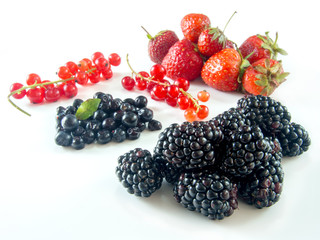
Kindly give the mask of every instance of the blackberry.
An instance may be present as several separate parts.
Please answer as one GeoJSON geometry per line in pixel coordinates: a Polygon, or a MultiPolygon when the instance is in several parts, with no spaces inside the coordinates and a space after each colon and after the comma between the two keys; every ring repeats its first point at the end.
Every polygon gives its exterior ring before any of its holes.
{"type": "Polygon", "coordinates": [[[153,119],[152,120],[148,122],[147,128],[151,131],[161,130],[162,129],[162,125],[160,121],[153,119]]]}
{"type": "Polygon", "coordinates": [[[178,168],[190,169],[199,168],[207,166],[212,166],[218,156],[218,145],[223,141],[223,133],[219,128],[204,121],[194,121],[193,123],[185,122],[180,125],[171,126],[160,138],[156,147],[156,151],[163,156],[168,161],[178,168]]]}
{"type": "Polygon", "coordinates": [[[281,146],[283,150],[283,155],[286,156],[291,156],[289,157],[301,155],[303,152],[307,151],[311,143],[311,140],[308,133],[305,129],[304,127],[299,124],[292,122],[292,123],[285,125],[283,129],[281,131],[277,136],[280,142],[281,146]]]}
{"type": "Polygon", "coordinates": [[[238,109],[234,108],[230,108],[230,109],[218,115],[209,121],[216,126],[219,126],[222,130],[224,134],[226,140],[229,140],[231,134],[235,131],[241,126],[245,124],[247,125],[251,125],[250,120],[246,118],[245,117],[238,109]]]}
{"type": "Polygon", "coordinates": [[[260,209],[265,207],[269,207],[273,205],[278,202],[282,191],[283,186],[284,172],[282,168],[281,163],[282,156],[281,152],[277,152],[273,154],[273,155],[269,162],[268,162],[263,166],[259,166],[253,174],[249,175],[246,179],[242,179],[238,184],[238,192],[239,198],[243,199],[247,203],[256,207],[260,209]]]}
{"type": "Polygon", "coordinates": [[[233,177],[245,177],[253,172],[255,168],[259,167],[261,165],[265,162],[270,161],[272,149],[269,140],[264,135],[262,131],[258,126],[241,125],[238,130],[231,134],[230,140],[226,145],[226,151],[224,156],[220,164],[220,169],[225,173],[233,177]]]}
{"type": "Polygon", "coordinates": [[[131,194],[138,196],[145,197],[149,197],[157,190],[161,187],[163,179],[160,170],[158,163],[153,158],[151,154],[148,150],[144,150],[140,148],[136,148],[118,157],[118,165],[116,168],[116,175],[118,176],[119,180],[127,190],[131,194]]]}
{"type": "Polygon", "coordinates": [[[252,124],[257,124],[266,134],[270,135],[274,135],[278,133],[281,129],[291,121],[291,115],[288,111],[286,107],[279,102],[269,97],[265,96],[257,95],[259,96],[249,96],[239,99],[237,105],[240,111],[246,118],[250,120],[252,124]]]}
{"type": "Polygon", "coordinates": [[[221,220],[225,217],[232,215],[234,210],[238,208],[237,195],[237,186],[226,177],[215,172],[205,171],[197,173],[196,172],[190,173],[182,173],[178,182],[174,186],[174,197],[181,205],[189,210],[199,212],[204,215],[213,220],[217,219],[221,220]]]}
{"type": "Polygon", "coordinates": [[[182,172],[181,168],[177,168],[171,163],[166,160],[162,155],[154,154],[154,158],[159,164],[160,169],[161,173],[164,178],[168,183],[173,185],[174,184],[177,182],[182,172]]]}

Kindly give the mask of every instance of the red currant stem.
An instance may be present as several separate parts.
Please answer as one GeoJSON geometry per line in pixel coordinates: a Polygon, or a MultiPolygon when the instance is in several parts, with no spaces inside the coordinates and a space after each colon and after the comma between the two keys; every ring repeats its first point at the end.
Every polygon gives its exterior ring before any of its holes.
{"type": "MultiPolygon", "coordinates": [[[[154,78],[147,78],[136,72],[134,70],[130,64],[129,62],[128,55],[127,53],[126,60],[128,65],[133,74],[140,77],[140,78],[145,80],[149,82],[153,82],[166,87],[171,86],[167,83],[165,83],[152,79],[154,78]]],[[[201,108],[197,100],[189,93],[184,90],[182,89],[184,88],[179,88],[179,91],[184,95],[188,97],[193,103],[197,110],[195,111],[198,112],[201,108]]]]}
{"type": "MultiPolygon", "coordinates": [[[[31,116],[31,114],[22,109],[15,104],[10,98],[12,95],[21,93],[24,90],[28,89],[32,89],[39,86],[41,87],[47,85],[54,84],[62,82],[67,82],[75,79],[75,77],[73,76],[67,79],[60,79],[55,81],[51,81],[42,83],[38,83],[26,86],[24,86],[14,91],[10,92],[10,93],[7,97],[9,102],[17,109],[23,113],[29,116],[31,116]]],[[[90,73],[96,70],[96,68],[94,68],[87,70],[86,73],[90,73]]]]}

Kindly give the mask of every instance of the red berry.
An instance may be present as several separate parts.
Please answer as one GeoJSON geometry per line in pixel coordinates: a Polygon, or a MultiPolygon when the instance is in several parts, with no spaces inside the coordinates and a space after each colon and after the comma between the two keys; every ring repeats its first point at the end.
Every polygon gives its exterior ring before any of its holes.
{"type": "Polygon", "coordinates": [[[197,113],[197,117],[200,119],[206,119],[204,118],[208,117],[209,113],[209,109],[208,107],[204,105],[200,105],[200,108],[198,112],[197,113]]]}
{"type": "Polygon", "coordinates": [[[27,85],[32,85],[37,83],[41,83],[41,81],[40,76],[34,73],[30,73],[32,74],[29,74],[26,80],[27,85]]]}
{"type": "Polygon", "coordinates": [[[128,90],[132,90],[134,88],[135,84],[135,82],[133,78],[129,76],[124,76],[126,77],[122,78],[121,83],[124,88],[128,90]]]}
{"type": "Polygon", "coordinates": [[[109,61],[103,57],[99,57],[101,58],[96,59],[94,62],[95,65],[98,70],[100,71],[109,69],[110,67],[109,61]]]}
{"type": "Polygon", "coordinates": [[[210,93],[205,90],[201,90],[203,91],[199,91],[197,95],[199,101],[200,100],[202,102],[206,102],[208,101],[210,97],[210,93]]]}
{"type": "Polygon", "coordinates": [[[66,97],[71,98],[77,95],[78,89],[74,83],[68,83],[63,86],[64,94],[66,97]]]}
{"type": "Polygon", "coordinates": [[[190,82],[186,79],[182,78],[179,78],[174,81],[174,85],[176,85],[180,88],[181,88],[185,91],[187,91],[188,90],[190,86],[190,82]]]}
{"type": "Polygon", "coordinates": [[[68,79],[72,77],[72,74],[69,69],[65,66],[61,66],[58,70],[57,73],[58,77],[65,80],[66,79],[68,79]]]}
{"type": "MultiPolygon", "coordinates": [[[[13,83],[10,88],[10,92],[13,92],[17,90],[22,88],[23,86],[23,84],[19,83],[13,83]]],[[[26,94],[26,90],[23,90],[18,93],[12,95],[15,99],[19,99],[23,98],[26,94]]]]}
{"type": "Polygon", "coordinates": [[[115,66],[119,66],[121,62],[121,60],[120,56],[116,53],[113,53],[109,55],[108,58],[109,61],[111,65],[115,66]]]}
{"type": "Polygon", "coordinates": [[[177,106],[177,98],[173,98],[169,96],[167,96],[165,100],[168,105],[175,107],[177,106]]]}
{"type": "Polygon", "coordinates": [[[79,70],[79,68],[77,64],[71,61],[68,62],[64,65],[68,68],[72,75],[75,75],[79,70]]]}
{"type": "Polygon", "coordinates": [[[104,57],[104,55],[100,52],[95,52],[92,56],[91,58],[93,63],[94,62],[97,61],[95,60],[101,57],[105,58],[104,57]]]}
{"type": "Polygon", "coordinates": [[[45,99],[49,102],[54,102],[58,100],[61,96],[61,95],[60,91],[58,87],[52,87],[54,88],[50,88],[46,90],[44,95],[45,99]]]}
{"type": "Polygon", "coordinates": [[[152,78],[160,81],[161,80],[165,77],[166,73],[166,69],[160,64],[156,64],[152,66],[150,70],[150,75],[151,73],[152,78]]]}
{"type": "Polygon", "coordinates": [[[113,72],[111,68],[108,68],[108,69],[101,71],[101,76],[106,80],[111,79],[113,76],[113,72]]]}
{"type": "Polygon", "coordinates": [[[186,96],[183,95],[179,97],[178,100],[178,104],[180,109],[184,110],[188,108],[189,108],[190,104],[190,99],[186,96]]]}
{"type": "Polygon", "coordinates": [[[91,83],[96,83],[100,82],[101,78],[100,76],[100,72],[99,71],[96,71],[88,73],[87,72],[88,78],[89,79],[91,83]]]}
{"type": "Polygon", "coordinates": [[[170,85],[167,87],[168,95],[172,98],[177,98],[180,93],[179,87],[176,85],[170,85]]]}
{"type": "Polygon", "coordinates": [[[195,109],[193,108],[189,108],[185,110],[184,115],[185,119],[190,122],[192,122],[196,120],[197,119],[197,115],[195,109]]]}
{"type": "Polygon", "coordinates": [[[153,88],[151,92],[151,97],[153,97],[153,99],[158,100],[163,100],[165,99],[167,95],[167,91],[165,87],[162,85],[156,84],[153,88]]]}
{"type": "MultiPolygon", "coordinates": [[[[46,84],[40,87],[46,89],[47,89],[55,87],[54,86],[54,84],[53,83],[49,84],[46,84]]],[[[50,83],[50,81],[48,80],[44,80],[43,79],[42,84],[45,83],[50,83]]]]}
{"type": "Polygon", "coordinates": [[[26,94],[31,103],[37,104],[35,103],[41,103],[43,101],[44,97],[44,93],[40,88],[36,87],[37,88],[32,88],[27,91],[27,94],[26,94]]]}
{"type": "Polygon", "coordinates": [[[87,73],[83,72],[84,71],[79,71],[75,76],[75,80],[78,84],[83,85],[87,84],[88,80],[88,78],[87,73]]]}

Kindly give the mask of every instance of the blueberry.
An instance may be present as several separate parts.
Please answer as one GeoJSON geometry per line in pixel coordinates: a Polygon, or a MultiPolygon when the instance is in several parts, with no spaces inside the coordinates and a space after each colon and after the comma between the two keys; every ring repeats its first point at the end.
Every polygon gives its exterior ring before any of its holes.
{"type": "Polygon", "coordinates": [[[120,108],[121,103],[122,105],[122,100],[118,98],[114,98],[111,102],[110,110],[114,112],[115,111],[119,110],[120,108]]]}
{"type": "Polygon", "coordinates": [[[82,137],[78,136],[75,136],[72,141],[71,146],[73,148],[77,150],[83,149],[85,147],[85,143],[82,137]]]}
{"type": "Polygon", "coordinates": [[[139,108],[143,108],[147,106],[148,102],[148,99],[144,96],[140,95],[142,96],[138,96],[135,100],[135,106],[139,108]]]}
{"type": "Polygon", "coordinates": [[[76,129],[79,125],[78,119],[74,116],[76,115],[70,114],[68,114],[64,116],[61,121],[61,125],[63,128],[64,129],[68,131],[72,131],[76,129]]]}
{"type": "Polygon", "coordinates": [[[118,128],[114,130],[112,136],[113,134],[112,139],[113,141],[118,142],[123,142],[126,138],[126,133],[123,129],[119,128],[118,128]]]}
{"type": "Polygon", "coordinates": [[[90,130],[86,130],[82,135],[82,137],[84,141],[86,144],[90,144],[94,142],[96,138],[96,133],[94,131],[90,130]]]}
{"type": "Polygon", "coordinates": [[[148,128],[150,131],[154,131],[162,129],[162,126],[161,122],[157,121],[159,120],[152,119],[152,120],[148,122],[148,128]]]}
{"type": "Polygon", "coordinates": [[[98,131],[97,136],[97,142],[100,144],[105,144],[111,141],[112,140],[112,136],[110,131],[105,129],[103,130],[98,131]]]}
{"type": "Polygon", "coordinates": [[[73,101],[73,105],[71,105],[77,109],[79,108],[79,107],[83,102],[83,100],[81,99],[76,99],[73,101]]]}
{"type": "Polygon", "coordinates": [[[127,133],[126,138],[127,136],[127,139],[131,140],[135,140],[139,138],[141,133],[140,129],[138,128],[140,127],[136,127],[132,128],[128,128],[126,132],[127,133]]]}
{"type": "Polygon", "coordinates": [[[150,122],[148,121],[152,120],[153,116],[153,111],[151,109],[144,107],[146,108],[141,108],[138,112],[139,117],[141,121],[146,122],[150,122]]]}
{"type": "Polygon", "coordinates": [[[86,126],[86,130],[91,130],[95,132],[98,132],[101,128],[101,122],[96,120],[91,120],[87,122],[86,126]]]}
{"type": "Polygon", "coordinates": [[[122,121],[121,121],[124,126],[129,127],[136,127],[138,122],[138,117],[134,112],[128,111],[130,112],[125,112],[123,116],[122,117],[122,121]]]}
{"type": "Polygon", "coordinates": [[[116,121],[112,118],[107,118],[103,120],[102,123],[102,128],[105,129],[110,130],[108,131],[114,130],[117,126],[116,121]]]}
{"type": "Polygon", "coordinates": [[[107,115],[104,111],[100,110],[98,110],[94,112],[93,117],[94,120],[100,121],[102,122],[107,116],[107,115]]]}
{"type": "Polygon", "coordinates": [[[70,146],[72,142],[72,136],[68,133],[64,131],[60,131],[56,134],[55,139],[55,141],[57,145],[62,146],[70,146]]]}

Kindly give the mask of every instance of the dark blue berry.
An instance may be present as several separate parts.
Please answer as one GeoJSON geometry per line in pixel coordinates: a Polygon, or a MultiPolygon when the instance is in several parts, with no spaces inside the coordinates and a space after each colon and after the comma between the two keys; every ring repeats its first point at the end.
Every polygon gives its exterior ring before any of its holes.
{"type": "Polygon", "coordinates": [[[151,131],[161,130],[162,129],[162,125],[160,121],[153,119],[152,120],[148,122],[148,129],[151,131]]]}
{"type": "Polygon", "coordinates": [[[64,131],[59,131],[56,135],[55,137],[55,141],[57,145],[64,146],[70,146],[72,142],[72,136],[68,133],[64,131]]]}
{"type": "Polygon", "coordinates": [[[71,147],[77,150],[83,149],[85,147],[85,143],[82,137],[78,136],[75,136],[75,138],[74,136],[71,144],[71,147]]]}
{"type": "Polygon", "coordinates": [[[124,126],[129,127],[136,127],[138,122],[138,117],[134,112],[128,111],[130,112],[125,112],[123,116],[122,117],[121,121],[124,126]]]}
{"type": "Polygon", "coordinates": [[[138,115],[141,121],[146,122],[150,122],[148,121],[152,120],[153,116],[153,111],[151,109],[147,108],[142,108],[138,111],[138,115]]]}
{"type": "Polygon", "coordinates": [[[96,139],[99,144],[105,144],[111,141],[112,140],[112,136],[110,131],[105,129],[103,130],[98,131],[97,136],[97,138],[96,139]]]}
{"type": "Polygon", "coordinates": [[[123,142],[126,138],[126,133],[123,129],[119,128],[118,128],[114,130],[112,134],[113,134],[112,139],[113,141],[118,142],[123,142]]]}
{"type": "Polygon", "coordinates": [[[79,124],[78,120],[75,115],[71,114],[68,114],[64,116],[61,121],[61,125],[63,128],[64,129],[68,131],[72,131],[76,129],[79,125],[79,124]]]}
{"type": "Polygon", "coordinates": [[[135,106],[139,108],[143,108],[147,106],[148,102],[148,99],[144,96],[141,95],[141,96],[136,97],[135,102],[135,106]]]}

